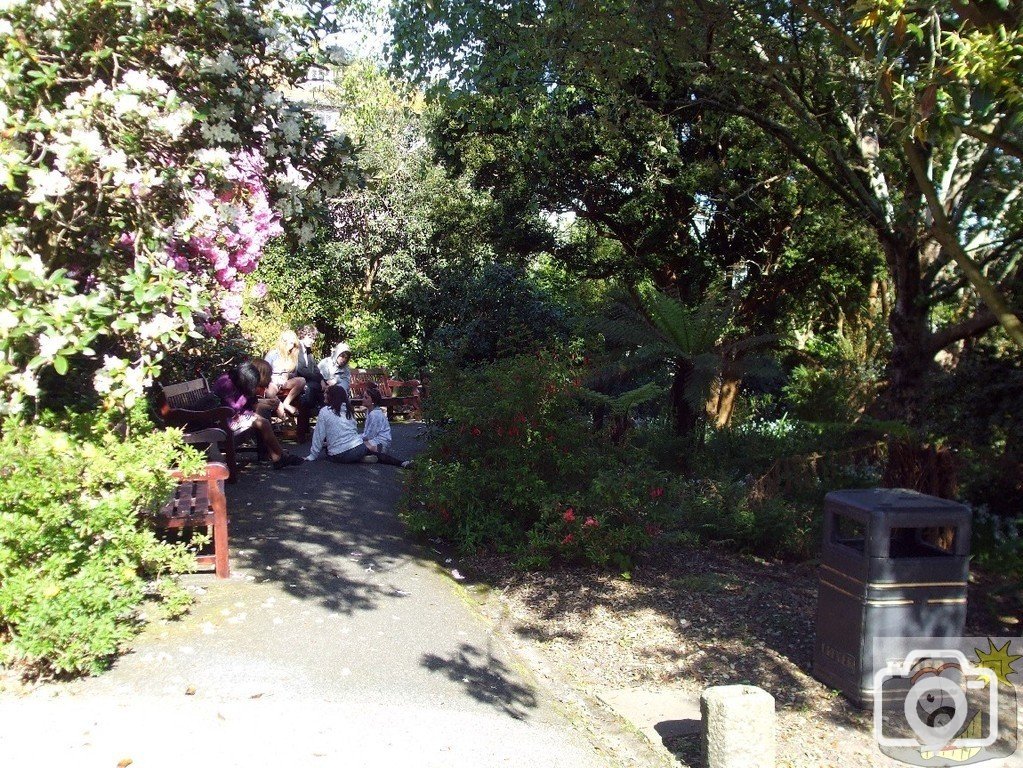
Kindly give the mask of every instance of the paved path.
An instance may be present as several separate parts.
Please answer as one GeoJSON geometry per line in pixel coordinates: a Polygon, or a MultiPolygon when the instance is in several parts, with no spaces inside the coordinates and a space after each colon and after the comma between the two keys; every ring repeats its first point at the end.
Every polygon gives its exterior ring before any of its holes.
{"type": "MultiPolygon", "coordinates": [[[[184,620],[153,624],[108,674],[66,685],[47,686],[26,697],[0,696],[0,765],[103,766],[180,766],[199,758],[221,766],[513,766],[602,766],[603,758],[562,715],[515,656],[506,650],[465,598],[453,576],[409,542],[395,513],[403,470],[379,465],[338,466],[318,461],[285,472],[250,466],[229,490],[233,578],[189,577],[198,601],[184,620]]],[[[396,455],[411,455],[416,449],[415,425],[394,425],[396,455]]]]}

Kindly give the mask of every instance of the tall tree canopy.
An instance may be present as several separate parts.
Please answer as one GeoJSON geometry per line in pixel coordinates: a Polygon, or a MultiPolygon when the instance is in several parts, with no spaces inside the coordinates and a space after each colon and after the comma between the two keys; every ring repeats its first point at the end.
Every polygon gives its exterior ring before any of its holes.
{"type": "MultiPolygon", "coordinates": [[[[883,251],[896,295],[888,317],[894,345],[889,370],[891,403],[900,412],[913,410],[924,376],[938,351],[1000,323],[1017,339],[1017,321],[1009,307],[1018,289],[1023,207],[1018,192],[1021,181],[1018,60],[1004,53],[1016,36],[1013,13],[951,3],[928,3],[909,10],[899,2],[835,7],[821,3],[727,2],[490,3],[440,0],[432,4],[397,3],[395,61],[425,77],[441,73],[449,105],[489,109],[491,133],[523,134],[548,109],[571,118],[573,109],[592,109],[595,125],[636,141],[627,144],[640,154],[631,165],[606,152],[574,195],[584,209],[602,173],[614,179],[607,186],[631,205],[647,190],[631,173],[635,167],[655,191],[675,184],[661,169],[693,167],[682,149],[701,133],[709,144],[730,118],[740,122],[739,141],[749,143],[753,134],[771,139],[780,178],[802,189],[810,177],[822,191],[818,199],[836,201],[844,215],[871,228],[883,251]],[[1016,78],[998,75],[983,63],[1015,67],[1016,78]]],[[[660,194],[657,209],[673,220],[686,204],[661,206],[670,196],[660,194]]],[[[544,154],[536,151],[521,164],[546,170],[544,154]]],[[[567,132],[564,141],[584,146],[590,137],[567,132]]],[[[565,183],[577,168],[568,166],[551,183],[565,183]]],[[[749,182],[764,184],[771,177],[759,170],[749,182]]],[[[754,229],[769,243],[771,226],[754,229]]],[[[686,273],[699,267],[687,257],[686,273]]],[[[769,209],[785,212],[774,200],[769,209]]]]}

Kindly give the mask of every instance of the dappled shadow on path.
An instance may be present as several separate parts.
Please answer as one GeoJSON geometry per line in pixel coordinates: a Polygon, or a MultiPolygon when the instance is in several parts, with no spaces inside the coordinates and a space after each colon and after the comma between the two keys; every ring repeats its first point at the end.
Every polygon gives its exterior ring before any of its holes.
{"type": "MultiPolygon", "coordinates": [[[[344,614],[375,609],[383,599],[401,598],[406,594],[400,585],[403,569],[418,560],[418,550],[408,542],[395,510],[402,483],[402,470],[380,465],[336,465],[321,460],[277,472],[264,463],[244,470],[238,484],[227,487],[233,566],[239,576],[260,582],[273,581],[295,598],[315,601],[329,610],[344,614]]],[[[303,456],[309,447],[297,446],[292,451],[303,456]]],[[[407,440],[404,449],[411,455],[415,446],[407,440]]]]}
{"type": "Polygon", "coordinates": [[[515,682],[513,671],[488,651],[484,652],[472,645],[463,643],[448,659],[429,653],[423,655],[421,665],[430,671],[444,673],[451,681],[462,684],[466,692],[475,699],[517,719],[528,718],[528,710],[537,707],[537,699],[534,689],[515,682]]]}

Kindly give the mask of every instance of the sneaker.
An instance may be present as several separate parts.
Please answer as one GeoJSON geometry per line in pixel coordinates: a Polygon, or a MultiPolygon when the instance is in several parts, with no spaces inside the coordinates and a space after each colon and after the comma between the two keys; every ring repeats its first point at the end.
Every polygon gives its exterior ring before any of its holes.
{"type": "Polygon", "coordinates": [[[377,456],[371,454],[364,456],[361,460],[362,463],[367,463],[369,464],[376,463],[380,460],[377,456]]]}
{"type": "Polygon", "coordinates": [[[278,460],[274,461],[272,464],[274,470],[279,470],[287,467],[301,465],[304,461],[304,459],[293,455],[285,451],[278,460]]]}

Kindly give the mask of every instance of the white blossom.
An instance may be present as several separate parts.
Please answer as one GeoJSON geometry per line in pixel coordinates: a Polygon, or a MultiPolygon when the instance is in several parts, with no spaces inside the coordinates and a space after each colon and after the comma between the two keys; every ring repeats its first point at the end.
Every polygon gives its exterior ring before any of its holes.
{"type": "Polygon", "coordinates": [[[20,321],[17,315],[16,315],[10,310],[6,308],[0,310],[0,334],[5,334],[16,327],[17,327],[20,321]]]}
{"type": "Polygon", "coordinates": [[[34,373],[29,371],[23,371],[10,376],[9,381],[13,384],[14,388],[30,397],[37,397],[39,393],[39,385],[38,380],[34,373]]]}
{"type": "Polygon", "coordinates": [[[172,67],[177,67],[186,61],[186,57],[185,52],[181,48],[171,45],[165,45],[160,49],[161,56],[166,63],[172,67]]]}
{"type": "Polygon", "coordinates": [[[67,345],[67,339],[63,336],[58,334],[53,336],[44,333],[40,335],[38,340],[39,346],[39,355],[47,360],[51,359],[67,345]]]}
{"type": "Polygon", "coordinates": [[[155,120],[153,124],[156,129],[168,134],[173,139],[178,139],[184,131],[194,121],[194,113],[190,107],[178,109],[161,116],[155,120]]]}
{"type": "Polygon", "coordinates": [[[36,204],[44,202],[49,198],[59,197],[67,193],[72,187],[71,180],[58,170],[48,170],[44,168],[32,168],[28,174],[30,192],[27,198],[28,202],[36,204]]]}
{"type": "Polygon", "coordinates": [[[142,339],[147,341],[155,339],[165,334],[173,332],[178,326],[178,321],[173,317],[165,313],[160,313],[140,325],[138,331],[139,335],[142,339]]]}

